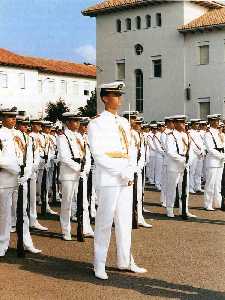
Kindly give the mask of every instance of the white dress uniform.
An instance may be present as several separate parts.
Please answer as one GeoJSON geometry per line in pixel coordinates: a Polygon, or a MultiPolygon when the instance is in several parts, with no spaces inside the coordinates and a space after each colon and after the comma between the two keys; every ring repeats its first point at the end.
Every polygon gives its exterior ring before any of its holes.
{"type": "Polygon", "coordinates": [[[190,172],[189,185],[189,189],[191,193],[194,193],[198,191],[201,191],[201,180],[203,167],[203,163],[205,152],[205,147],[199,131],[192,129],[189,130],[189,135],[191,140],[190,153],[190,172]]]}
{"type": "Polygon", "coordinates": [[[60,172],[59,179],[61,183],[62,187],[62,200],[61,205],[60,220],[62,232],[65,240],[71,240],[71,223],[70,221],[71,215],[72,199],[77,196],[80,174],[81,165],[79,160],[83,158],[83,153],[81,153],[80,141],[79,140],[80,135],[76,132],[74,132],[66,128],[63,134],[58,137],[57,142],[58,152],[58,156],[60,163],[60,172]],[[77,158],[77,162],[73,160],[77,158]]]}
{"type": "Polygon", "coordinates": [[[155,184],[155,163],[156,151],[154,142],[153,138],[154,134],[151,132],[149,132],[148,137],[149,154],[147,167],[146,172],[147,177],[150,183],[151,184],[155,184]]]}
{"type": "Polygon", "coordinates": [[[205,143],[207,152],[206,159],[206,178],[204,198],[204,207],[208,210],[213,210],[213,207],[220,208],[222,199],[221,196],[221,183],[224,163],[225,159],[224,150],[224,135],[220,134],[218,129],[210,128],[209,132],[206,132],[205,137],[205,143]]]}
{"type": "Polygon", "coordinates": [[[129,158],[130,128],[128,121],[124,118],[115,115],[105,110],[100,116],[90,122],[88,128],[88,138],[90,145],[91,152],[94,158],[96,166],[96,186],[98,198],[98,206],[95,225],[94,252],[94,260],[95,272],[100,269],[104,273],[108,249],[110,241],[112,224],[114,219],[115,226],[117,249],[117,264],[119,268],[129,268],[131,260],[131,242],[132,220],[132,186],[128,186],[128,181],[133,180],[134,168],[129,158]]]}
{"type": "MultiPolygon", "coordinates": [[[[176,195],[176,188],[178,184],[178,186],[180,199],[182,194],[182,186],[183,176],[186,164],[186,156],[188,148],[188,142],[189,144],[188,138],[186,133],[177,131],[175,128],[167,137],[167,148],[166,146],[167,152],[167,184],[168,188],[167,189],[166,200],[167,214],[169,217],[173,217],[173,211],[176,195]]],[[[186,206],[188,214],[188,196],[187,199],[187,204],[186,206]]],[[[180,200],[180,212],[182,209],[182,205],[180,200]]],[[[187,181],[187,196],[188,194],[188,179],[187,181]]]]}
{"type": "Polygon", "coordinates": [[[0,150],[0,256],[4,256],[8,248],[10,239],[11,221],[11,216],[12,196],[14,191],[18,186],[18,182],[17,182],[20,170],[20,165],[16,153],[16,149],[14,139],[14,129],[9,129],[3,126],[0,130],[0,141],[1,145],[0,150]]]}
{"type": "MultiPolygon", "coordinates": [[[[28,200],[27,195],[28,191],[27,180],[31,177],[33,163],[32,158],[32,144],[31,140],[27,134],[22,132],[18,130],[14,130],[14,141],[18,160],[20,165],[23,165],[23,157],[26,150],[26,161],[25,159],[26,166],[24,170],[23,194],[23,221],[24,219],[23,228],[23,239],[24,245],[27,250],[31,249],[29,250],[35,249],[31,237],[29,229],[29,219],[27,213],[27,202],[28,200]]],[[[16,188],[13,193],[12,204],[12,226],[16,226],[16,214],[18,194],[18,189],[16,188]]],[[[41,252],[40,250],[36,253],[41,252]]]]}
{"type": "Polygon", "coordinates": [[[167,148],[167,136],[173,131],[170,129],[166,128],[162,134],[161,133],[160,139],[162,146],[164,150],[164,154],[162,167],[161,184],[161,188],[160,201],[163,207],[166,207],[166,198],[168,185],[167,184],[167,148]]]}
{"type": "Polygon", "coordinates": [[[158,131],[153,137],[153,141],[155,146],[155,183],[157,190],[161,191],[161,184],[162,174],[163,160],[165,152],[165,148],[164,150],[163,145],[161,142],[161,132],[158,131]]]}

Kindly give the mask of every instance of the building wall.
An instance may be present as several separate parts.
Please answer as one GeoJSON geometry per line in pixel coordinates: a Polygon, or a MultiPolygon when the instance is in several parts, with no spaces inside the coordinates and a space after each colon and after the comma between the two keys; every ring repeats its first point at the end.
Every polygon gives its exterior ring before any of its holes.
{"type": "Polygon", "coordinates": [[[203,101],[208,98],[210,99],[210,113],[221,113],[225,116],[224,102],[225,98],[225,29],[222,30],[215,30],[208,32],[203,32],[189,33],[185,35],[185,50],[186,72],[186,85],[191,84],[191,100],[186,102],[186,109],[188,114],[193,117],[199,117],[200,112],[199,109],[199,102],[203,101]],[[209,44],[209,65],[199,65],[199,46],[209,44]]]}
{"type": "MultiPolygon", "coordinates": [[[[185,113],[186,109],[185,91],[186,83],[184,36],[177,31],[177,27],[194,19],[204,13],[206,9],[200,6],[186,2],[173,2],[119,11],[109,14],[97,16],[97,64],[102,70],[97,72],[97,78],[98,84],[115,80],[116,79],[116,62],[125,58],[126,69],[125,74],[126,92],[124,104],[121,110],[127,110],[130,102],[132,109],[136,110],[135,73],[135,69],[142,69],[144,76],[144,116],[146,120],[161,119],[166,115],[177,113],[185,113]],[[162,64],[162,78],[153,78],[152,61],[153,57],[161,54],[162,64]],[[144,25],[145,16],[149,14],[152,18],[152,27],[147,29],[143,27],[140,31],[134,28],[135,16],[141,16],[144,25]],[[144,47],[144,53],[138,57],[135,53],[134,46],[139,43],[144,47]],[[125,31],[125,18],[132,18],[132,31],[125,31]],[[155,23],[155,17],[156,13],[161,13],[162,17],[162,27],[157,27],[155,23]],[[122,20],[122,33],[116,32],[116,19],[122,20]]],[[[98,108],[101,112],[102,106],[100,100],[98,108]]]]}
{"type": "Polygon", "coordinates": [[[4,107],[10,106],[12,105],[18,107],[19,110],[25,110],[32,115],[43,115],[46,105],[50,101],[55,102],[61,98],[65,101],[67,105],[73,109],[86,105],[87,100],[91,97],[91,93],[96,87],[96,79],[83,78],[70,76],[55,75],[40,73],[36,70],[30,70],[11,67],[0,66],[0,104],[4,107]],[[1,74],[7,74],[7,87],[2,87],[1,78],[1,74]],[[25,78],[25,88],[21,88],[19,78],[19,74],[24,74],[25,78]],[[63,92],[61,84],[62,79],[67,82],[67,93],[63,92]],[[54,79],[54,91],[49,88],[49,81],[54,79]],[[85,96],[84,93],[87,83],[89,86],[89,95],[85,96]],[[78,91],[76,94],[73,86],[75,81],[78,85],[78,91]],[[40,82],[42,82],[42,87],[41,89],[40,82]]]}

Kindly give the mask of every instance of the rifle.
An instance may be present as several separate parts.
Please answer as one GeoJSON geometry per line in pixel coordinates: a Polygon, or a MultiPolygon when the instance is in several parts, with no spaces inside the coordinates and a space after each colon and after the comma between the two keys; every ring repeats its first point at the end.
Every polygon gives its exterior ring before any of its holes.
{"type": "Polygon", "coordinates": [[[88,176],[87,185],[87,197],[89,205],[89,214],[90,220],[92,219],[91,212],[91,208],[92,192],[92,171],[91,169],[88,176]]]}
{"type": "Polygon", "coordinates": [[[47,176],[47,172],[46,165],[48,161],[48,155],[50,147],[50,143],[49,142],[47,154],[45,152],[44,157],[45,164],[42,177],[41,188],[41,213],[44,217],[46,215],[47,207],[47,176]]]}
{"type": "MultiPolygon", "coordinates": [[[[77,223],[78,221],[77,228],[77,240],[80,242],[84,242],[83,225],[83,179],[84,178],[80,177],[79,182],[77,198],[77,223]]],[[[81,171],[79,172],[83,172],[86,161],[85,156],[81,162],[81,171]]]]}
{"type": "Polygon", "coordinates": [[[222,198],[221,209],[223,211],[225,211],[225,165],[224,165],[222,177],[221,186],[221,194],[222,198]]]}
{"type": "Polygon", "coordinates": [[[174,207],[177,208],[179,208],[179,189],[177,184],[176,191],[176,195],[174,207]]]}
{"type": "Polygon", "coordinates": [[[182,205],[182,219],[184,220],[188,220],[187,211],[186,212],[187,206],[187,174],[188,176],[187,164],[189,160],[189,150],[190,144],[188,140],[188,148],[185,156],[186,160],[185,159],[186,166],[184,170],[182,185],[182,193],[181,197],[182,205]]]}
{"type": "Polygon", "coordinates": [[[56,180],[57,182],[57,166],[54,162],[54,166],[52,180],[52,191],[53,197],[52,201],[53,205],[57,205],[56,197],[57,185],[56,180]]]}
{"type": "Polygon", "coordinates": [[[29,178],[27,182],[27,190],[28,188],[27,195],[27,213],[29,220],[30,218],[30,183],[31,179],[29,178]]]}
{"type": "Polygon", "coordinates": [[[139,228],[138,223],[138,218],[137,203],[138,205],[137,200],[137,186],[138,176],[136,171],[134,174],[133,194],[133,206],[132,223],[132,227],[133,229],[137,229],[139,228]]]}
{"type": "MultiPolygon", "coordinates": [[[[23,225],[24,221],[23,216],[23,195],[24,193],[22,184],[20,184],[18,188],[17,211],[16,209],[17,220],[16,222],[17,242],[17,256],[23,258],[25,257],[25,253],[23,239],[23,225]]],[[[26,144],[24,153],[23,158],[23,165],[20,166],[20,177],[21,179],[24,175],[24,171],[26,166],[27,150],[27,144],[26,144]]]]}

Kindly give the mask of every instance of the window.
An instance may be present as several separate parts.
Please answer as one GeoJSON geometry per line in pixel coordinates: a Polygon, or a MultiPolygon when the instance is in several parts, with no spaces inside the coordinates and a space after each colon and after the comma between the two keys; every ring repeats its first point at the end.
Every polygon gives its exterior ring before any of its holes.
{"type": "Polygon", "coordinates": [[[135,70],[136,87],[136,110],[140,112],[141,114],[143,111],[143,73],[141,69],[137,69],[138,70],[135,70]]]}
{"type": "Polygon", "coordinates": [[[126,24],[126,30],[129,31],[130,31],[132,26],[131,23],[131,19],[129,18],[127,18],[125,22],[126,24]]]}
{"type": "Polygon", "coordinates": [[[199,47],[200,63],[199,61],[200,65],[205,65],[209,64],[209,45],[204,45],[199,47]]]}
{"type": "Polygon", "coordinates": [[[160,59],[156,59],[154,60],[153,61],[153,77],[158,78],[162,77],[162,60],[160,59]]]}
{"type": "Polygon", "coordinates": [[[25,89],[25,74],[24,73],[20,73],[18,74],[19,84],[19,88],[21,89],[25,89]]]}
{"type": "Polygon", "coordinates": [[[4,73],[0,72],[0,87],[3,88],[7,88],[8,86],[8,77],[6,73],[4,73]]]}
{"type": "Polygon", "coordinates": [[[139,44],[135,45],[135,52],[137,55],[141,55],[143,52],[143,46],[139,44]]]}
{"type": "Polygon", "coordinates": [[[84,94],[85,96],[89,96],[90,92],[90,86],[89,82],[85,82],[84,85],[84,94]]]}
{"type": "Polygon", "coordinates": [[[116,22],[116,28],[117,32],[121,32],[122,28],[121,24],[121,20],[118,19],[116,22]]]}
{"type": "Polygon", "coordinates": [[[141,28],[141,18],[142,17],[138,16],[136,18],[136,29],[140,30],[141,28]]]}
{"type": "Polygon", "coordinates": [[[72,85],[73,95],[78,96],[79,94],[79,86],[78,82],[74,81],[73,81],[72,85]]]}
{"type": "Polygon", "coordinates": [[[42,80],[38,80],[38,93],[41,94],[42,92],[42,86],[43,88],[42,80]]]}
{"type": "Polygon", "coordinates": [[[48,94],[53,95],[55,92],[55,83],[54,79],[48,79],[47,84],[47,86],[48,94]]]}
{"type": "Polygon", "coordinates": [[[210,113],[210,98],[206,98],[204,99],[199,99],[199,115],[201,119],[207,119],[207,115],[211,114],[210,113]]]}
{"type": "Polygon", "coordinates": [[[150,28],[151,26],[151,16],[150,15],[146,15],[145,19],[146,17],[146,28],[150,28]]]}
{"type": "Polygon", "coordinates": [[[157,13],[156,16],[156,26],[161,27],[162,26],[162,22],[161,13],[157,13]]]}
{"type": "Polygon", "coordinates": [[[123,62],[119,62],[115,65],[117,65],[117,80],[124,80],[125,78],[125,61],[121,61],[123,62]]]}
{"type": "Polygon", "coordinates": [[[66,95],[67,93],[67,82],[65,80],[61,80],[61,91],[63,95],[66,95]]]}

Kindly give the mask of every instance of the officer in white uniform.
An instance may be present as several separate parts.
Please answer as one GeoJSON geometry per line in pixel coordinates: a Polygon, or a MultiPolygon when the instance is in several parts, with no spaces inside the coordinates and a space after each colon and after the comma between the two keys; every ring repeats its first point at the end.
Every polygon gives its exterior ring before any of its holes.
{"type": "MultiPolygon", "coordinates": [[[[173,210],[176,197],[176,190],[177,184],[179,190],[180,214],[182,210],[181,196],[182,194],[182,186],[184,171],[186,167],[188,171],[187,160],[187,156],[189,153],[190,144],[190,140],[187,135],[185,131],[185,124],[186,116],[182,115],[177,115],[173,116],[175,128],[167,137],[167,147],[166,145],[167,153],[167,183],[168,185],[166,199],[166,209],[168,217],[173,218],[174,216],[174,212],[173,210]]],[[[187,177],[186,192],[187,196],[186,203],[186,211],[187,217],[196,217],[188,211],[189,180],[188,175],[187,177]]]]}
{"type": "Polygon", "coordinates": [[[165,151],[163,144],[161,142],[161,136],[165,129],[165,123],[163,122],[157,122],[157,132],[154,134],[153,139],[153,143],[154,141],[156,155],[155,156],[155,184],[156,190],[161,191],[161,184],[162,172],[163,162],[165,151]]]}
{"type": "Polygon", "coordinates": [[[119,269],[127,269],[132,271],[142,273],[147,271],[137,266],[134,262],[131,253],[132,212],[132,185],[134,170],[130,160],[130,128],[129,123],[125,118],[119,117],[117,113],[121,105],[121,91],[124,86],[124,82],[114,82],[116,83],[105,84],[100,87],[100,95],[106,109],[96,118],[89,123],[88,130],[88,138],[90,145],[91,152],[94,158],[96,166],[96,185],[98,197],[98,206],[95,226],[94,249],[94,269],[96,277],[102,279],[108,279],[105,269],[107,254],[110,241],[112,225],[114,220],[115,225],[117,252],[117,265],[119,269]]]}
{"type": "Polygon", "coordinates": [[[216,208],[220,208],[222,199],[221,196],[221,183],[224,163],[225,159],[224,148],[224,135],[220,134],[218,129],[220,117],[222,115],[216,114],[212,115],[208,115],[208,120],[210,124],[210,128],[208,132],[206,132],[205,137],[205,143],[207,152],[206,159],[206,178],[204,198],[204,208],[209,211],[213,211],[215,207],[216,208]]]}
{"type": "Polygon", "coordinates": [[[80,176],[82,176],[81,171],[81,161],[84,156],[83,148],[78,131],[80,124],[80,117],[77,113],[67,112],[63,114],[65,129],[63,134],[58,136],[57,142],[58,152],[58,156],[60,164],[60,172],[59,179],[61,183],[62,187],[62,196],[60,218],[61,228],[64,240],[68,241],[72,241],[71,234],[71,224],[70,220],[71,216],[72,201],[74,197],[76,197],[78,190],[80,176]]]}

